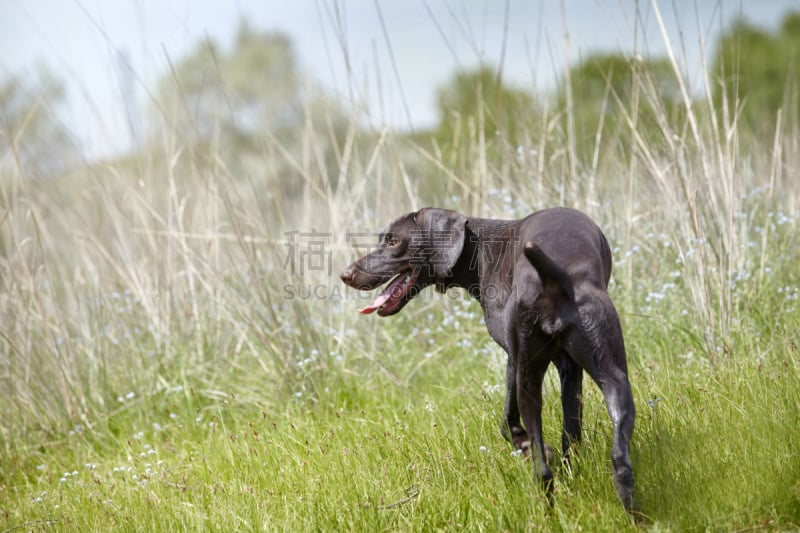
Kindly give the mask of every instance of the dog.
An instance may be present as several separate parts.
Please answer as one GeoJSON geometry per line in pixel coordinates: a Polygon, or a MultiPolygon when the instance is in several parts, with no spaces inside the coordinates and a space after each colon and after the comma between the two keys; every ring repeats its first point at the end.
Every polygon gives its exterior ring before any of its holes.
{"type": "Polygon", "coordinates": [[[635,510],[633,472],[628,448],[634,424],[635,407],[627,370],[626,354],[619,317],[607,291],[612,263],[610,247],[600,228],[585,214],[573,209],[563,207],[540,210],[518,220],[498,220],[470,217],[448,209],[426,208],[401,216],[380,233],[377,247],[344,269],[339,276],[344,283],[358,290],[371,290],[389,282],[372,303],[359,311],[387,317],[397,313],[424,288],[433,284],[440,293],[456,287],[464,289],[480,303],[489,335],[507,352],[506,395],[501,432],[519,450],[530,448],[535,476],[551,495],[553,478],[542,436],[542,382],[549,363],[554,363],[560,376],[563,417],[562,440],[563,460],[567,460],[573,446],[581,441],[583,373],[584,369],[601,389],[613,427],[612,477],[621,502],[628,512],[635,510]]]}

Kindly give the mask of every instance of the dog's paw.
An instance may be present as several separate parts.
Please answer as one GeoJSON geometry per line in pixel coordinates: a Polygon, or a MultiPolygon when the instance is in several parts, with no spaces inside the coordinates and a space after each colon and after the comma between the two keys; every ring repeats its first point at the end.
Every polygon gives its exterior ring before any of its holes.
{"type": "MultiPolygon", "coordinates": [[[[522,440],[518,443],[514,442],[516,447],[522,454],[526,459],[530,459],[532,456],[532,449],[530,440],[526,439],[522,440]]],[[[554,456],[553,451],[551,446],[545,443],[544,446],[545,457],[545,461],[547,465],[552,467],[554,464],[554,456]]]]}
{"type": "Polygon", "coordinates": [[[545,455],[545,460],[547,464],[551,467],[553,467],[555,461],[554,460],[554,454],[551,446],[550,445],[545,443],[544,445],[545,455]]]}
{"type": "Polygon", "coordinates": [[[522,453],[529,454],[530,444],[530,440],[528,435],[526,431],[519,427],[512,427],[511,430],[511,440],[515,448],[524,452],[522,453]]]}

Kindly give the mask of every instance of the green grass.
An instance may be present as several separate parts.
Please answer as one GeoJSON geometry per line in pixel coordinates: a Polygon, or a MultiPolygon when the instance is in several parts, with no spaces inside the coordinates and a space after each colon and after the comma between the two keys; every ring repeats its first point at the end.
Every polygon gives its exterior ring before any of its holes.
{"type": "MultiPolygon", "coordinates": [[[[450,347],[425,361],[421,352],[404,348],[381,355],[382,363],[402,375],[423,363],[422,369],[402,385],[378,374],[367,379],[332,371],[318,395],[291,399],[282,405],[258,405],[238,400],[234,384],[213,402],[186,388],[127,400],[116,410],[99,417],[92,426],[21,448],[5,459],[2,482],[5,503],[2,528],[51,525],[76,530],[400,530],[622,530],[636,527],[620,506],[611,482],[609,452],[610,428],[599,391],[593,384],[586,387],[585,441],[570,468],[558,471],[556,490],[551,503],[533,483],[530,462],[516,455],[497,432],[502,400],[496,354],[477,355],[450,347]]],[[[633,443],[636,490],[646,525],[669,530],[791,529],[800,526],[800,466],[796,460],[796,443],[800,441],[800,370],[795,346],[778,344],[762,363],[726,363],[716,369],[658,363],[667,354],[632,354],[632,379],[639,413],[633,443]]],[[[557,444],[560,418],[556,380],[549,380],[546,395],[546,440],[557,444]]],[[[632,344],[640,342],[633,329],[632,344]]]]}
{"type": "MultiPolygon", "coordinates": [[[[4,234],[2,317],[2,423],[0,435],[0,531],[21,529],[112,530],[402,530],[615,531],[640,528],[675,531],[791,530],[800,528],[800,386],[797,242],[796,186],[781,197],[741,195],[728,230],[747,244],[735,251],[719,245],[712,212],[699,218],[710,237],[697,240],[680,222],[686,211],[642,202],[631,219],[616,220],[613,215],[624,211],[619,201],[603,200],[587,207],[606,229],[617,257],[611,293],[621,313],[638,413],[632,448],[640,521],[634,522],[620,506],[610,477],[610,425],[597,387],[586,380],[584,442],[570,467],[557,470],[555,494],[550,502],[533,481],[531,465],[499,437],[504,356],[487,336],[477,304],[454,292],[443,297],[427,291],[395,318],[358,316],[359,299],[335,280],[335,265],[345,265],[352,251],[342,235],[354,226],[331,226],[332,271],[294,272],[283,269],[285,240],[261,237],[260,202],[232,202],[215,188],[177,190],[165,206],[154,182],[150,201],[122,176],[98,193],[89,182],[77,195],[97,199],[88,211],[74,211],[71,193],[58,187],[6,182],[3,197],[11,208],[4,234]],[[322,287],[322,294],[301,296],[305,284],[322,287]]],[[[492,169],[482,209],[510,217],[525,207],[505,203],[503,188],[508,175],[492,169]]],[[[553,446],[561,442],[557,378],[546,380],[545,437],[553,446]]],[[[331,218],[347,219],[353,206],[334,197],[319,209],[331,218]]],[[[300,218],[279,231],[314,227],[300,218]]],[[[554,205],[548,196],[528,205],[554,205]]]]}

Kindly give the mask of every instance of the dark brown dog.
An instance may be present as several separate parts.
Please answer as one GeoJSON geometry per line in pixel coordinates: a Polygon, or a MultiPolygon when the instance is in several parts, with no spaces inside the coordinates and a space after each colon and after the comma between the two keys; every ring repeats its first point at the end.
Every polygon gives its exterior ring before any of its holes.
{"type": "Polygon", "coordinates": [[[580,211],[564,208],[545,209],[518,220],[501,221],[468,217],[452,210],[428,208],[399,217],[381,234],[378,247],[342,271],[339,276],[348,286],[368,291],[392,280],[376,299],[360,312],[387,316],[398,312],[427,285],[434,285],[441,293],[452,287],[462,287],[480,302],[490,336],[508,353],[506,379],[507,391],[502,432],[519,450],[531,445],[535,475],[551,490],[553,477],[547,463],[542,435],[542,383],[548,365],[553,362],[560,373],[563,416],[562,449],[566,460],[572,444],[581,440],[582,386],[583,368],[601,388],[613,426],[613,480],[625,509],[634,510],[634,481],[628,446],[634,425],[635,407],[628,378],[624,343],[618,316],[606,290],[611,271],[611,253],[606,238],[594,222],[580,211]]]}

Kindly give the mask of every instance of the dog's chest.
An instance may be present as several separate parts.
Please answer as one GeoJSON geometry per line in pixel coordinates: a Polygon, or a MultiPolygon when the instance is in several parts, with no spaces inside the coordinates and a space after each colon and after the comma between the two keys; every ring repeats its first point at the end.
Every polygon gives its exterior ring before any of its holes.
{"type": "Polygon", "coordinates": [[[484,307],[484,319],[487,330],[490,335],[495,342],[508,351],[507,336],[508,335],[506,323],[501,314],[497,312],[490,312],[484,307]]]}

